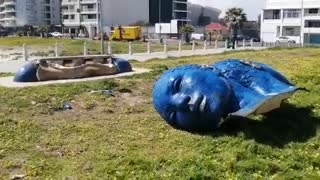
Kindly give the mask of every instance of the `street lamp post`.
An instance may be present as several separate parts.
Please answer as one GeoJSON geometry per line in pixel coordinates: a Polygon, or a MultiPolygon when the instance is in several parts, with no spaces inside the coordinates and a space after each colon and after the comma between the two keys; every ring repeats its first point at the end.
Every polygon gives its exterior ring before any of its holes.
{"type": "Polygon", "coordinates": [[[101,40],[101,53],[102,55],[105,54],[104,45],[104,35],[103,31],[102,18],[102,1],[104,0],[100,0],[99,7],[99,22],[100,30],[101,38],[100,36],[101,40]]]}
{"type": "Polygon", "coordinates": [[[301,24],[300,28],[301,26],[300,31],[300,46],[303,47],[304,46],[304,42],[302,42],[303,37],[302,37],[304,34],[303,29],[304,31],[303,23],[304,25],[303,21],[304,13],[304,0],[301,0],[301,24]]]}
{"type": "Polygon", "coordinates": [[[160,43],[164,42],[163,41],[162,38],[161,34],[162,36],[161,31],[162,30],[161,23],[161,0],[159,0],[159,21],[160,35],[160,43]]]}

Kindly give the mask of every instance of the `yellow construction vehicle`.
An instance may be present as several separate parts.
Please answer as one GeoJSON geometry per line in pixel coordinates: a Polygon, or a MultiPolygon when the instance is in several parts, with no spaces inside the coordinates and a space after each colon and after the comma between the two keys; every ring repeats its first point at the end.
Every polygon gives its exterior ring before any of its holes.
{"type": "Polygon", "coordinates": [[[110,39],[113,40],[120,40],[118,41],[125,40],[131,41],[135,40],[139,40],[141,38],[142,34],[142,28],[139,26],[125,26],[123,27],[119,26],[114,28],[114,31],[112,31],[112,35],[110,39]]]}

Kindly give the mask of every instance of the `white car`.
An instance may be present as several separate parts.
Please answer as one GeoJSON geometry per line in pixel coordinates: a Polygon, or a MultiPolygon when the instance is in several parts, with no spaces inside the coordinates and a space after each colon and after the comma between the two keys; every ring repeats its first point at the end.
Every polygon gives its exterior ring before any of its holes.
{"type": "Polygon", "coordinates": [[[285,43],[296,43],[296,41],[287,37],[278,37],[275,42],[276,44],[285,43]]]}
{"type": "Polygon", "coordinates": [[[194,40],[204,40],[204,34],[202,34],[192,33],[191,35],[191,39],[194,40]]]}
{"type": "Polygon", "coordinates": [[[62,37],[64,35],[62,33],[58,32],[51,32],[53,33],[49,33],[54,37],[62,37]]]}

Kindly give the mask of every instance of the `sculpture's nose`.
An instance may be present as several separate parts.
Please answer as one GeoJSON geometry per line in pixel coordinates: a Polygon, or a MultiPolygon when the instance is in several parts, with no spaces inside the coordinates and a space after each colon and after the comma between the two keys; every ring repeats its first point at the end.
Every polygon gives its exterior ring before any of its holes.
{"type": "Polygon", "coordinates": [[[173,97],[172,101],[172,105],[176,107],[178,109],[184,109],[188,108],[188,104],[191,99],[191,97],[186,95],[175,95],[177,96],[173,97]]]}

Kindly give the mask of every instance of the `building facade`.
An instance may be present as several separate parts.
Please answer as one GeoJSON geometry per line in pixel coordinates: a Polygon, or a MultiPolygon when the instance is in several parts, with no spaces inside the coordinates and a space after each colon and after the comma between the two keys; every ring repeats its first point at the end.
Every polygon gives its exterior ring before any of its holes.
{"type": "Polygon", "coordinates": [[[61,20],[60,15],[60,0],[0,0],[0,24],[6,27],[21,27],[25,25],[31,25],[35,26],[44,25],[56,25],[60,24],[61,20]]]}
{"type": "Polygon", "coordinates": [[[188,4],[187,0],[149,0],[149,23],[153,24],[158,23],[170,23],[171,20],[174,19],[181,21],[185,21],[183,22],[189,21],[189,16],[188,18],[189,13],[188,8],[188,4]]]}
{"type": "Polygon", "coordinates": [[[70,33],[79,34],[85,34],[91,37],[100,32],[100,5],[101,3],[102,21],[102,27],[111,27],[119,25],[124,25],[139,22],[137,21],[149,22],[149,15],[148,11],[149,5],[148,0],[141,0],[137,1],[133,4],[128,0],[66,0],[62,0],[62,20],[66,30],[66,32],[70,33]]]}
{"type": "Polygon", "coordinates": [[[261,19],[261,40],[265,42],[276,42],[278,37],[287,37],[294,40],[298,43],[320,43],[320,0],[266,0],[265,8],[262,12],[261,19]]]}
{"type": "Polygon", "coordinates": [[[100,32],[99,26],[100,16],[100,12],[99,8],[101,3],[102,21],[102,25],[105,29],[104,30],[120,25],[128,25],[140,22],[154,24],[159,22],[159,17],[161,17],[161,22],[169,22],[173,19],[179,19],[179,21],[183,22],[188,20],[188,9],[187,0],[138,0],[133,2],[132,0],[66,0],[62,0],[62,19],[67,33],[81,34],[82,32],[90,37],[91,37],[100,32]]]}

